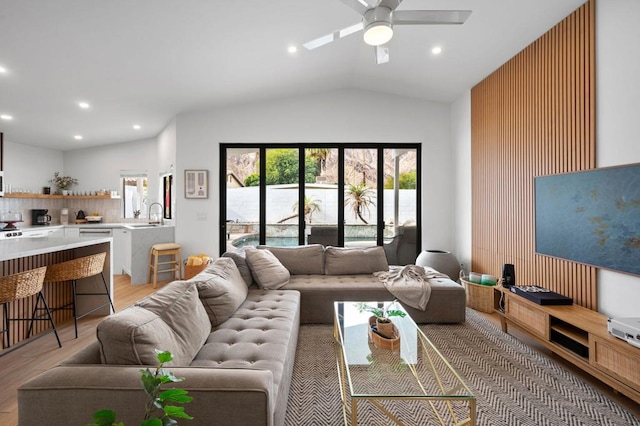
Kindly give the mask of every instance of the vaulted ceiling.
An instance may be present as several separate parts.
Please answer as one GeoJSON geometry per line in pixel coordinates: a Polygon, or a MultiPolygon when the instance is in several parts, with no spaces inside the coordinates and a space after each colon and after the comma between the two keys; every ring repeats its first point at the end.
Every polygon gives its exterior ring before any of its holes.
{"type": "Polygon", "coordinates": [[[0,73],[0,115],[10,115],[12,119],[0,119],[0,128],[7,141],[62,150],[154,137],[178,113],[215,106],[222,106],[345,88],[357,88],[450,103],[582,4],[583,0],[404,0],[397,10],[426,9],[467,9],[473,12],[464,25],[395,26],[393,39],[389,43],[390,63],[375,65],[373,48],[364,43],[360,32],[314,50],[304,50],[302,43],[361,21],[359,14],[339,0],[247,0],[237,1],[200,0],[0,0],[0,66],[7,71],[0,73]],[[442,53],[434,56],[430,49],[440,45],[442,53]],[[83,100],[91,106],[85,110],[77,105],[83,100]],[[297,53],[288,53],[289,46],[297,46],[297,53]]]}

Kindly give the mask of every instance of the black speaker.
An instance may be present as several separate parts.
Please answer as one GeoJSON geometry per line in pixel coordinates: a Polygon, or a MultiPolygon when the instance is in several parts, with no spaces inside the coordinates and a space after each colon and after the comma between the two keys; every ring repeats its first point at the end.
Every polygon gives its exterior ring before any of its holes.
{"type": "Polygon", "coordinates": [[[510,287],[516,285],[516,282],[514,266],[513,264],[504,264],[503,266],[502,279],[502,285],[505,287],[510,287]]]}

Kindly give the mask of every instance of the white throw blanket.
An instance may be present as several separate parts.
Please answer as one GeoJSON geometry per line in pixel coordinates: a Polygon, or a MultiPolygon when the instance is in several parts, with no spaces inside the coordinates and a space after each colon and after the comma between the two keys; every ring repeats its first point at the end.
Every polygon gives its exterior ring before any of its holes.
{"type": "Polygon", "coordinates": [[[407,265],[405,266],[390,266],[388,271],[382,271],[374,273],[384,284],[388,291],[398,299],[408,305],[417,309],[425,310],[431,294],[431,288],[427,280],[435,278],[450,278],[446,275],[441,273],[432,268],[413,265],[407,265]]]}

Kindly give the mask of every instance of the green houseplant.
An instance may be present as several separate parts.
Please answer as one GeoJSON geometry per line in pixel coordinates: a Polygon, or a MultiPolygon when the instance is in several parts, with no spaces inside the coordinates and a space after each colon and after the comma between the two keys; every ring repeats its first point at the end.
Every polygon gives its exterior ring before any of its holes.
{"type": "MultiPolygon", "coordinates": [[[[173,360],[172,352],[156,350],[159,365],[152,371],[148,368],[140,370],[141,374],[141,382],[144,390],[147,395],[147,400],[145,404],[145,416],[141,426],[164,426],[177,425],[177,419],[193,419],[185,412],[183,407],[173,405],[174,403],[185,404],[192,400],[187,391],[180,389],[168,389],[163,391],[161,388],[163,384],[180,382],[185,379],[177,377],[163,368],[164,364],[173,360]],[[161,410],[162,414],[158,417],[152,417],[157,410],[161,410]]],[[[93,416],[94,423],[87,426],[125,426],[122,422],[116,423],[116,413],[112,410],[106,409],[95,412],[93,416]]]]}
{"type": "Polygon", "coordinates": [[[405,317],[406,315],[405,311],[394,309],[388,309],[392,306],[394,306],[397,301],[396,299],[387,306],[382,303],[382,307],[373,306],[363,302],[357,304],[358,312],[369,312],[376,317],[376,323],[377,331],[385,336],[393,336],[393,326],[391,318],[395,316],[400,317],[405,317]]]}

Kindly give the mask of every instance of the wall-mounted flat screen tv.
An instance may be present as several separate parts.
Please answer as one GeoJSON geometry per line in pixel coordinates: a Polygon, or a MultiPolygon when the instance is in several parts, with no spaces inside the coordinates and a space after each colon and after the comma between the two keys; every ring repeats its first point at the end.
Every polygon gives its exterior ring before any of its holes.
{"type": "Polygon", "coordinates": [[[536,253],[569,260],[594,266],[628,273],[640,276],[640,164],[635,164],[570,173],[535,177],[535,235],[536,253]]]}

